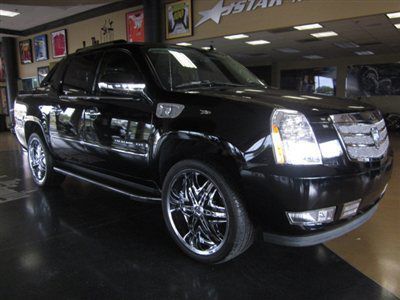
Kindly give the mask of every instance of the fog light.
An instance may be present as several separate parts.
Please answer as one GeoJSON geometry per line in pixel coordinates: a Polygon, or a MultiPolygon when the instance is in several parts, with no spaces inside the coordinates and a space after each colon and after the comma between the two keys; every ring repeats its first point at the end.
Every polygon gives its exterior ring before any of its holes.
{"type": "Polygon", "coordinates": [[[301,212],[287,212],[287,216],[291,225],[299,225],[310,226],[317,225],[325,223],[329,223],[333,221],[335,212],[337,207],[330,207],[328,208],[324,208],[316,210],[307,211],[301,212]]]}
{"type": "Polygon", "coordinates": [[[343,207],[342,212],[340,218],[341,219],[347,218],[355,215],[356,214],[361,201],[361,199],[359,199],[357,200],[345,203],[343,207]]]}

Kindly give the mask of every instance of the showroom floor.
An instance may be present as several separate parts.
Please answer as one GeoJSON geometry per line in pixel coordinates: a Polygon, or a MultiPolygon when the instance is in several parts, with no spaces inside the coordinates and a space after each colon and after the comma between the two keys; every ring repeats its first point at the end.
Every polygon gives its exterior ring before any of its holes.
{"type": "MultiPolygon", "coordinates": [[[[203,299],[258,299],[262,298],[307,299],[395,299],[400,296],[400,281],[399,194],[400,162],[398,157],[391,184],[379,211],[370,222],[348,235],[324,245],[304,248],[289,248],[258,242],[243,255],[231,262],[215,266],[201,265],[184,256],[176,247],[165,230],[159,205],[152,205],[133,202],[124,197],[69,178],[59,189],[41,190],[34,186],[30,176],[25,153],[20,150],[11,134],[0,133],[0,293],[2,299],[29,298],[55,298],[60,299],[102,298],[203,299]]],[[[400,154],[400,136],[391,137],[396,150],[400,154]]]]}

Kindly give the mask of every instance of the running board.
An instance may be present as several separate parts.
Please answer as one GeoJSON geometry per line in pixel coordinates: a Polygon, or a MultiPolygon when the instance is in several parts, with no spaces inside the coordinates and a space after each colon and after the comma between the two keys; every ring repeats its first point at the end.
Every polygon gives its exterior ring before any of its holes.
{"type": "Polygon", "coordinates": [[[161,201],[161,198],[150,197],[142,196],[134,194],[128,192],[111,186],[86,177],[81,176],[66,170],[60,168],[54,167],[54,171],[61,174],[73,177],[78,179],[98,186],[124,195],[129,197],[134,200],[148,202],[161,201]]]}

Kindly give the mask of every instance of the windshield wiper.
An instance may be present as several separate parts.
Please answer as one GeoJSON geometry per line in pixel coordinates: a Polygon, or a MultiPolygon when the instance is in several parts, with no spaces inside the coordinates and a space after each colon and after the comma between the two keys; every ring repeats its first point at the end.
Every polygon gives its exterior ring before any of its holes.
{"type": "Polygon", "coordinates": [[[215,82],[208,80],[203,80],[201,81],[195,81],[184,83],[174,86],[174,88],[180,88],[193,87],[200,86],[198,87],[205,86],[209,87],[218,86],[244,86],[240,84],[231,83],[227,82],[215,82]]]}

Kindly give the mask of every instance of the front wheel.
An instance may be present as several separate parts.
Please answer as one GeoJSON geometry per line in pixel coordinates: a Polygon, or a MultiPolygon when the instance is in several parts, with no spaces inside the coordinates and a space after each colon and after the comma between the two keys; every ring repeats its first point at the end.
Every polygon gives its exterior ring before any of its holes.
{"type": "Polygon", "coordinates": [[[53,160],[49,152],[40,135],[34,133],[30,135],[28,143],[28,156],[29,164],[32,176],[35,183],[39,186],[43,187],[52,186],[56,186],[61,184],[65,177],[65,176],[56,173],[53,169],[53,160]]]}
{"type": "Polygon", "coordinates": [[[193,160],[185,160],[174,165],[168,173],[163,186],[163,214],[168,229],[172,237],[181,249],[192,258],[205,263],[220,263],[230,260],[242,253],[252,244],[254,233],[253,227],[246,210],[229,174],[221,168],[217,168],[201,161],[193,160]]]}

